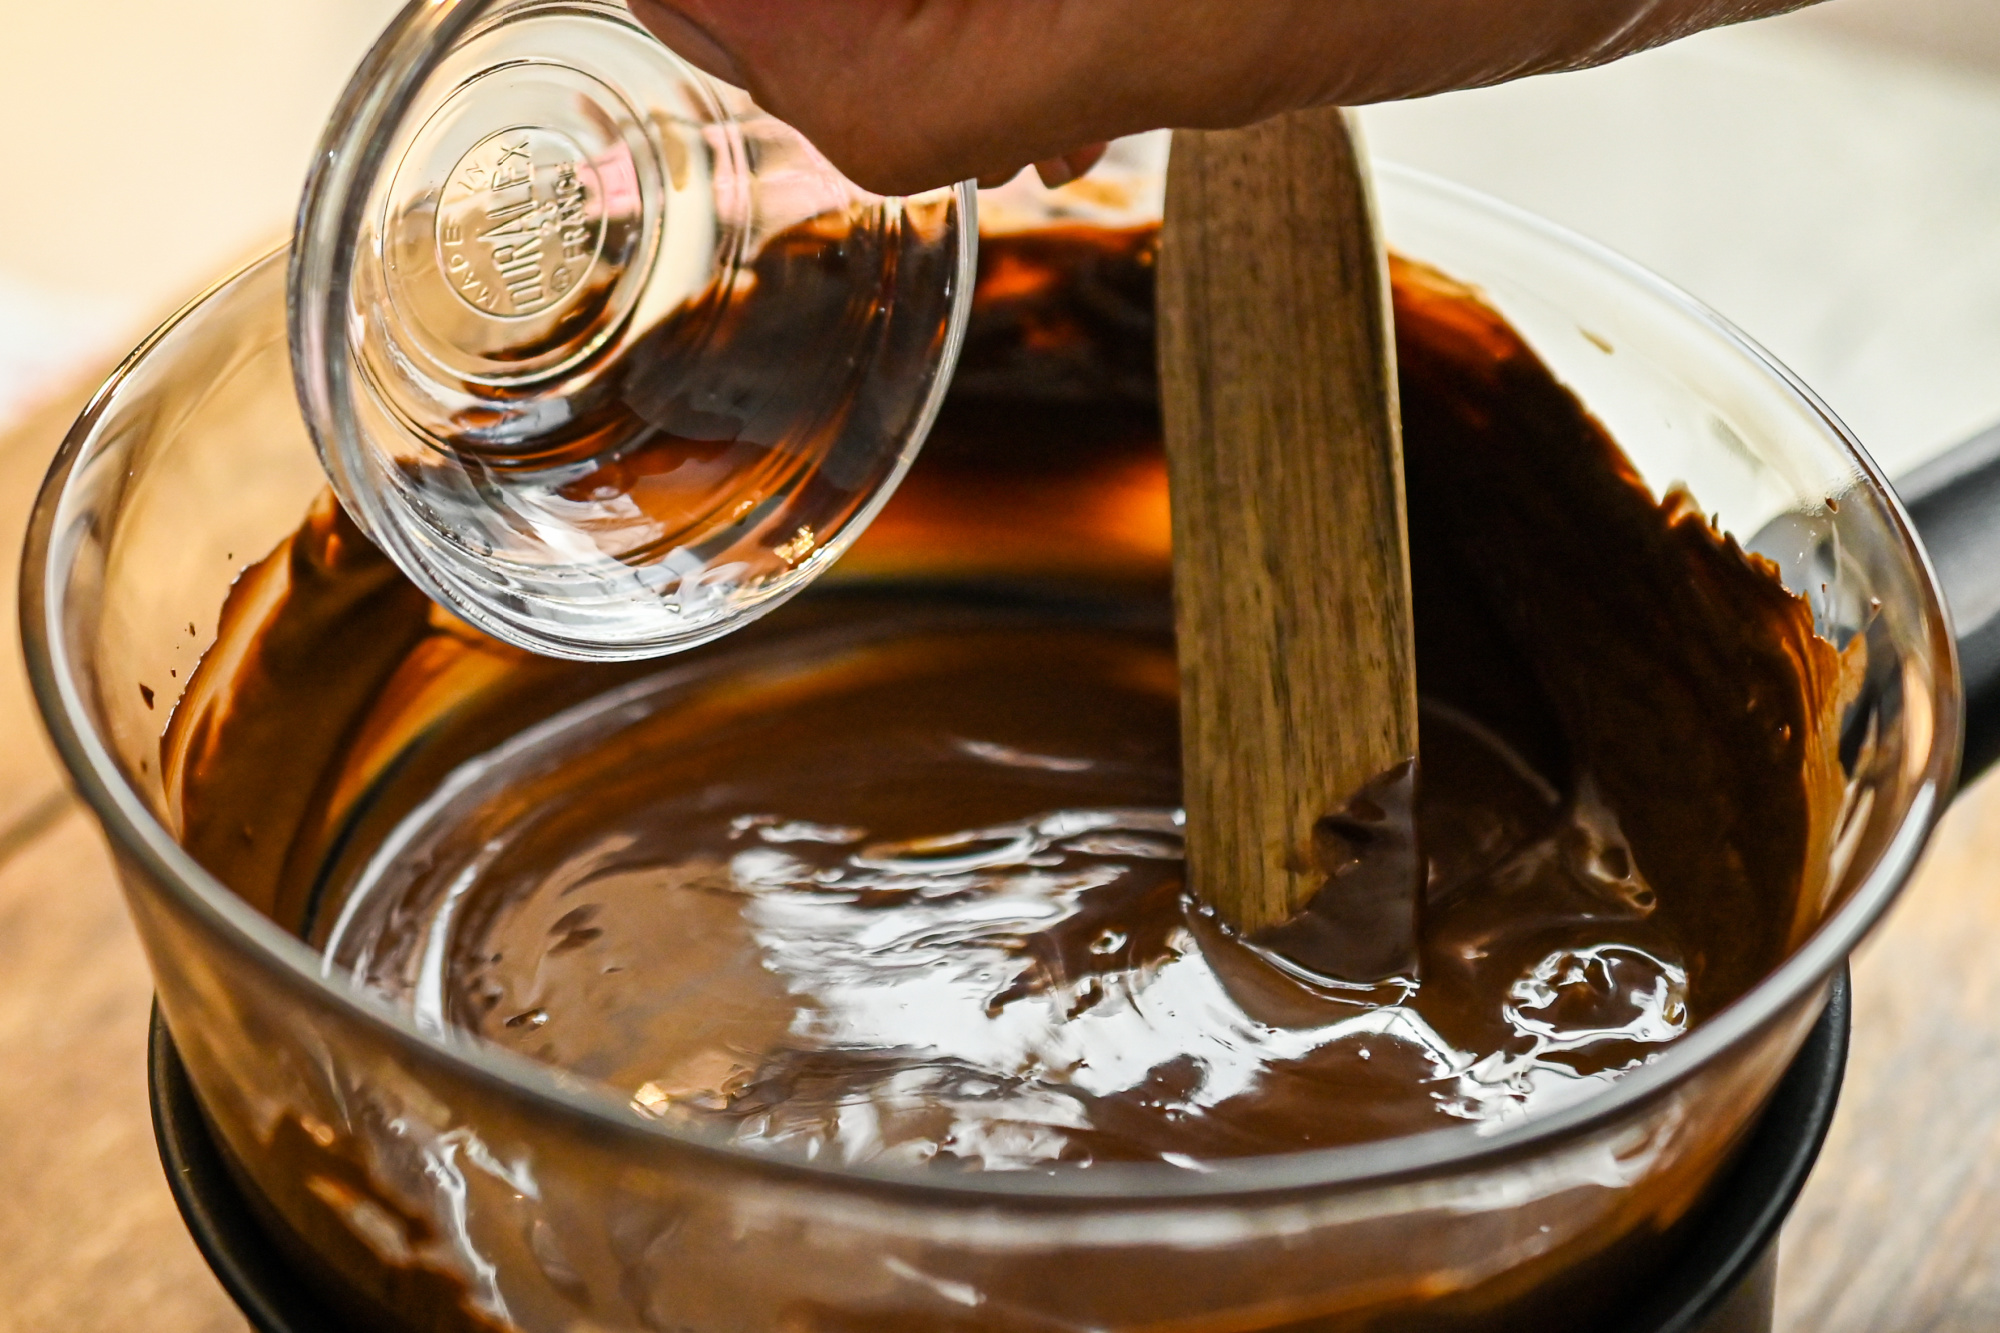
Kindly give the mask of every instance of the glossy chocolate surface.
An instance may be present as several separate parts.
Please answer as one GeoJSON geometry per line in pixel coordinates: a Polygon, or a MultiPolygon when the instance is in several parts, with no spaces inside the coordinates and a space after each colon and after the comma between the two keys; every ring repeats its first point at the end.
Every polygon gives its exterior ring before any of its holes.
{"type": "Polygon", "coordinates": [[[1804,928],[1839,789],[1836,744],[1843,664],[1769,566],[1714,529],[1685,495],[1651,496],[1612,441],[1477,294],[1411,263],[1395,269],[1423,723],[1413,831],[1384,797],[1370,816],[1425,859],[1427,889],[1420,975],[1360,989],[1300,970],[1275,943],[1233,940],[1182,893],[1178,865],[1176,687],[1168,622],[1165,487],[1151,394],[1149,233],[1072,231],[988,240],[978,312],[954,397],[904,490],[842,567],[848,580],[735,637],[663,664],[603,668],[535,659],[485,640],[432,608],[328,504],[244,579],[166,741],[165,767],[189,848],[228,883],[440,1032],[470,1033],[612,1085],[648,1116],[708,1122],[750,1146],[842,1161],[931,1161],[961,1169],[1048,1169],[1123,1158],[1177,1164],[1380,1138],[1468,1120],[1498,1122],[1586,1094],[1718,1011],[1768,971],[1804,928]]]}

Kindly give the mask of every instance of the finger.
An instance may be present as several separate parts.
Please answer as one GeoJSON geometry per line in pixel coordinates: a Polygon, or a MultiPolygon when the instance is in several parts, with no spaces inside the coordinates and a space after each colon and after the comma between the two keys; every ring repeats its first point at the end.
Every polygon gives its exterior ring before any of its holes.
{"type": "Polygon", "coordinates": [[[746,86],[746,76],[726,49],[684,13],[661,0],[629,0],[635,15],[671,49],[689,62],[705,72],[735,86],[746,86]]]}
{"type": "Polygon", "coordinates": [[[1039,161],[1034,164],[1037,172],[1045,186],[1052,189],[1070,183],[1088,172],[1104,155],[1109,145],[1101,142],[1086,146],[1056,158],[1039,161]]]}
{"type": "Polygon", "coordinates": [[[1076,147],[1159,126],[1226,127],[1314,104],[1360,105],[1597,63],[1709,26],[1796,7],[1801,0],[1409,0],[1174,0],[930,0],[632,0],[636,14],[693,62],[747,88],[762,106],[801,130],[854,181],[882,193],[906,193],[959,180],[1009,174],[1023,163],[1064,160],[1076,147]]]}

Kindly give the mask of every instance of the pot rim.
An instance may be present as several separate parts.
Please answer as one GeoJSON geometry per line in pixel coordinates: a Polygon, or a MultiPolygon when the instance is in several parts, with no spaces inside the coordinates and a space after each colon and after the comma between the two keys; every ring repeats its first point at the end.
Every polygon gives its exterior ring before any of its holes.
{"type": "Polygon", "coordinates": [[[320,955],[237,896],[184,851],[125,780],[105,743],[92,727],[62,639],[65,588],[51,557],[68,478],[96,451],[96,426],[129,375],[183,321],[257,267],[285,257],[282,245],[210,286],[142,342],[95,393],[58,450],[34,505],[21,572],[20,615],[28,671],[40,713],[72,781],[122,858],[276,981],[503,1097],[637,1149],[691,1151],[757,1175],[819,1185],[884,1191],[920,1202],[1071,1208],[1205,1205],[1224,1200],[1282,1203],[1287,1196],[1378,1188],[1490,1168],[1564,1140],[1609,1130],[1814,995],[1889,906],[1913,870],[1953,790],[1963,730],[1961,689],[1951,624],[1935,571],[1897,495],[1858,440],[1797,377],[1724,318],[1636,263],[1555,223],[1472,190],[1404,167],[1379,163],[1376,173],[1402,190],[1556,242],[1699,323],[1810,411],[1880,500],[1906,557],[1921,575],[1922,621],[1933,637],[1932,744],[1902,819],[1858,887],[1764,980],[1651,1062],[1577,1102],[1494,1129],[1472,1123],[1364,1144],[1216,1161],[1200,1172],[1160,1163],[1111,1163],[1070,1170],[949,1174],[923,1166],[837,1165],[781,1157],[642,1116],[608,1089],[502,1049],[428,1036],[386,1002],[320,972],[320,955]]]}

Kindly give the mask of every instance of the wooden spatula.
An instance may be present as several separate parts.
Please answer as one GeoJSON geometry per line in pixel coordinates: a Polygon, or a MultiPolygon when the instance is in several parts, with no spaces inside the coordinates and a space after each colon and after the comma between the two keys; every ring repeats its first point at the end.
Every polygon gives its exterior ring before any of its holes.
{"type": "Polygon", "coordinates": [[[1243,130],[1176,132],[1170,160],[1159,276],[1159,350],[1171,492],[1188,862],[1192,891],[1242,934],[1304,948],[1314,966],[1355,982],[1415,973],[1420,886],[1411,827],[1417,712],[1401,449],[1386,268],[1363,159],[1347,112],[1331,108],[1289,114],[1243,130]]]}

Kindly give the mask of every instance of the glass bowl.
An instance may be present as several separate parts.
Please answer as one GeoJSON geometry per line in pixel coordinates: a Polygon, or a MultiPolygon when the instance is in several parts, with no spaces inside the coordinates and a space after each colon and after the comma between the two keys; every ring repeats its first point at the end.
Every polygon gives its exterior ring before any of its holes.
{"type": "MultiPolygon", "coordinates": [[[[1866,636],[1869,683],[1855,707],[1843,823],[1793,951],[1752,990],[1648,1065],[1586,1100],[1497,1128],[1457,1128],[1359,1146],[1217,1162],[1206,1172],[1117,1164],[1064,1174],[957,1174],[776,1160],[648,1119],[614,1091],[479,1044],[449,1041],[360,991],[292,932],[196,862],[176,840],[179,812],[160,771],[162,731],[240,573],[296,529],[326,487],[288,378],[284,253],[263,258],[194,302],[141,347],[91,403],[55,462],[35,513],[23,577],[24,636],[37,698],[63,759],[108,836],[157,980],[160,1004],[221,1144],[279,1235],[361,1316],[384,1326],[670,1330],[1468,1329],[1598,1327],[1729,1157],[1819,1012],[1830,977],[1903,886],[1948,795],[1959,749],[1959,686],[1948,624],[1929,567],[1893,494],[1861,448],[1801,384],[1724,322],[1633,265],[1534,218],[1443,183],[1385,168],[1379,194],[1394,247],[1481,289],[1617,437],[1656,494],[1676,481],[1777,564],[1836,644],[1866,636]]],[[[1161,492],[1129,477],[1069,477],[1050,459],[1046,484],[1067,519],[1006,525],[1007,541],[985,541],[1002,498],[942,465],[905,499],[827,583],[1040,579],[1075,589],[1165,577],[1161,492]]]]}
{"type": "Polygon", "coordinates": [[[965,323],[977,236],[970,185],[905,198],[876,196],[852,184],[800,134],[669,51],[616,0],[437,0],[405,7],[355,73],[325,132],[303,199],[291,259],[290,331],[299,399],[328,476],[350,514],[418,586],[488,634],[544,654],[603,661],[652,657],[708,641],[782,604],[836,560],[892,494],[938,411],[965,323]]]}

